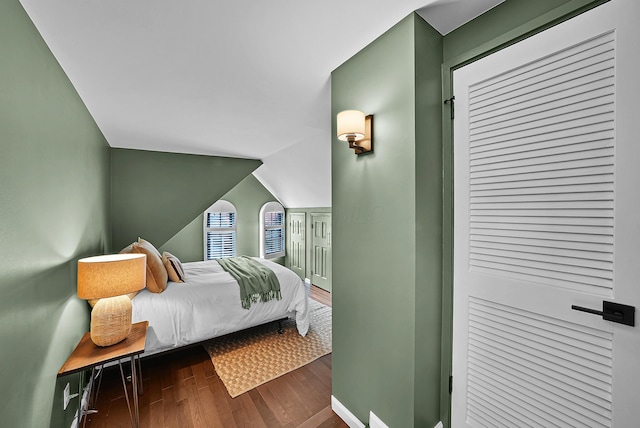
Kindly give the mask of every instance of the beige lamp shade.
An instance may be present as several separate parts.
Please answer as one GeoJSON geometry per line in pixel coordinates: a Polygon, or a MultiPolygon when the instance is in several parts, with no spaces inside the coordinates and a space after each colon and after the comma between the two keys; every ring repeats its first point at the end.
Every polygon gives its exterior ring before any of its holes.
{"type": "Polygon", "coordinates": [[[91,313],[91,339],[96,345],[104,347],[113,345],[126,339],[131,329],[132,303],[127,294],[143,289],[146,282],[146,255],[137,253],[96,256],[78,260],[78,270],[77,295],[83,299],[99,299],[91,313]]]}
{"type": "Polygon", "coordinates": [[[146,282],[146,254],[112,254],[79,259],[78,265],[77,296],[83,299],[98,299],[128,294],[143,289],[146,282]]]}
{"type": "Polygon", "coordinates": [[[351,136],[357,141],[363,139],[365,135],[365,115],[362,111],[354,110],[345,110],[337,114],[337,135],[339,140],[348,141],[348,137],[351,136]]]}

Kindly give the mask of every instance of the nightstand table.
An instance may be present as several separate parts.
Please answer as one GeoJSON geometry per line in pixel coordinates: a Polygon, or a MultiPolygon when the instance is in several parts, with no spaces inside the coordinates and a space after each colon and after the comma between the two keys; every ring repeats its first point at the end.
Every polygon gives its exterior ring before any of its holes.
{"type": "MultiPolygon", "coordinates": [[[[84,371],[92,368],[92,375],[97,367],[113,361],[118,361],[132,426],[139,427],[138,390],[138,376],[135,361],[138,356],[138,365],[140,365],[139,356],[144,352],[148,325],[148,321],[143,321],[132,325],[131,333],[122,342],[106,347],[100,347],[94,344],[91,340],[89,331],[85,334],[58,373],[58,377],[84,371]],[[122,369],[121,360],[130,358],[133,402],[133,415],[129,401],[127,387],[122,369]]],[[[77,427],[79,426],[85,411],[82,404],[82,386],[83,380],[81,375],[79,394],[79,414],[77,427]]],[[[140,385],[142,393],[142,379],[141,370],[139,370],[140,385]]]]}

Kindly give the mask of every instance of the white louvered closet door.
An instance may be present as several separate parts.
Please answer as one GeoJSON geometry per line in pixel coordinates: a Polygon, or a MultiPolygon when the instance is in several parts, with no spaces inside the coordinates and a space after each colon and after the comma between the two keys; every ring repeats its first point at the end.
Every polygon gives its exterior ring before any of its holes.
{"type": "Polygon", "coordinates": [[[603,300],[640,307],[640,62],[640,5],[636,0],[615,0],[454,72],[455,113],[454,128],[454,314],[452,427],[610,427],[623,428],[640,426],[640,328],[607,321],[596,315],[570,309],[572,305],[602,310],[603,300]]]}

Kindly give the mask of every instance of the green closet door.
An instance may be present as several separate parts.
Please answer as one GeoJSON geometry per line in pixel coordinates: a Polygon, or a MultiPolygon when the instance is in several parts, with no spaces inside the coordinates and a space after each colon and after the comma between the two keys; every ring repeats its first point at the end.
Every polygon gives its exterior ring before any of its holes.
{"type": "Polygon", "coordinates": [[[312,274],[311,283],[331,292],[331,215],[326,213],[321,214],[311,214],[312,234],[312,245],[311,264],[312,274]]]}
{"type": "Polygon", "coordinates": [[[306,242],[305,238],[306,222],[306,213],[291,213],[289,221],[289,247],[288,251],[289,261],[289,268],[304,280],[306,273],[306,242]]]}

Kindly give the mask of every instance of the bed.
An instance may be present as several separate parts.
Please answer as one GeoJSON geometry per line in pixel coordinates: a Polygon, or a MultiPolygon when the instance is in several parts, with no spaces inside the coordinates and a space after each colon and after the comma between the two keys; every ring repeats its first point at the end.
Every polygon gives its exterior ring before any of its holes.
{"type": "Polygon", "coordinates": [[[231,274],[225,271],[215,260],[198,262],[182,263],[185,283],[169,281],[165,290],[161,293],[154,293],[144,289],[132,299],[132,322],[149,321],[146,346],[143,356],[147,356],[203,341],[251,327],[285,318],[295,318],[298,334],[305,336],[309,327],[309,316],[306,290],[304,284],[296,274],[285,267],[265,259],[252,258],[274,271],[280,284],[282,299],[253,303],[249,309],[243,309],[240,299],[240,292],[238,284],[231,274]]]}

